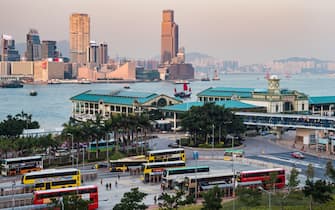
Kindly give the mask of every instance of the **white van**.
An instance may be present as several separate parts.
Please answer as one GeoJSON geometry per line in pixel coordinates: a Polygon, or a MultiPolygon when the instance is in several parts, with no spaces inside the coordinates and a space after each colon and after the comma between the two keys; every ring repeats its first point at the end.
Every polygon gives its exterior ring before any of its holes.
{"type": "Polygon", "coordinates": [[[57,150],[55,153],[55,157],[67,156],[70,155],[69,151],[65,150],[57,150]]]}

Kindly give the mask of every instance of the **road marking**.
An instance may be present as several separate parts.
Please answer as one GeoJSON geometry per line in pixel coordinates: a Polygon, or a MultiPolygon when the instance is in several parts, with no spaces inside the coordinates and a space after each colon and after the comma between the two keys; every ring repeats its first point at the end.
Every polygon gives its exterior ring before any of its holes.
{"type": "MultiPolygon", "coordinates": [[[[274,156],[268,155],[256,155],[259,157],[275,160],[286,162],[294,164],[298,164],[302,165],[307,166],[311,163],[306,161],[300,160],[296,160],[280,158],[274,156]]],[[[312,163],[313,167],[316,168],[324,168],[324,167],[317,163],[312,163]]]]}

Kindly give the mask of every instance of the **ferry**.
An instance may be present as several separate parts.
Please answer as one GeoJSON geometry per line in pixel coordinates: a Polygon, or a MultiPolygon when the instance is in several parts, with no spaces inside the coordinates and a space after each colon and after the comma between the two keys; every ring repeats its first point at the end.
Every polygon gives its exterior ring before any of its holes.
{"type": "Polygon", "coordinates": [[[31,90],[29,94],[31,96],[37,96],[37,91],[33,90],[31,90]]]}
{"type": "Polygon", "coordinates": [[[58,79],[50,79],[52,80],[48,80],[48,84],[61,84],[61,81],[58,79]]]}
{"type": "Polygon", "coordinates": [[[6,81],[0,81],[0,87],[5,88],[23,88],[23,85],[21,81],[17,80],[10,80],[6,81]]]}
{"type": "Polygon", "coordinates": [[[78,83],[81,84],[91,84],[91,81],[87,79],[81,79],[83,80],[79,80],[78,83]]]}
{"type": "Polygon", "coordinates": [[[189,84],[191,83],[187,80],[176,80],[175,79],[174,84],[189,84]]]}

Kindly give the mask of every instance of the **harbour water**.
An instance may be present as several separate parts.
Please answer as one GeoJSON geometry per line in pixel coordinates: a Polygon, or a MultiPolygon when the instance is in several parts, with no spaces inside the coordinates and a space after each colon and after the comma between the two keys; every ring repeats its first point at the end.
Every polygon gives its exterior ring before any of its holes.
{"type": "MultiPolygon", "coordinates": [[[[127,84],[131,88],[126,90],[128,91],[153,92],[173,96],[175,87],[177,91],[182,90],[183,85],[176,85],[171,82],[161,81],[163,82],[145,82],[125,84],[126,83],[111,83],[103,84],[99,83],[85,84],[32,85],[26,85],[22,88],[15,89],[5,88],[0,88],[0,120],[4,120],[9,113],[13,115],[23,111],[33,115],[33,119],[39,121],[42,128],[48,128],[59,127],[65,122],[67,122],[71,114],[71,103],[70,98],[75,95],[88,90],[109,90],[111,91],[121,89],[127,84]],[[37,91],[38,96],[29,96],[31,90],[37,91]]],[[[335,78],[324,75],[294,75],[290,78],[281,78],[281,88],[293,89],[307,94],[311,96],[318,96],[335,95],[335,78]]],[[[189,85],[192,90],[192,97],[187,101],[192,101],[196,100],[196,94],[205,89],[211,87],[235,87],[258,88],[267,88],[267,82],[264,78],[264,75],[250,74],[237,75],[232,74],[221,75],[221,80],[213,81],[192,81],[189,85]]]]}

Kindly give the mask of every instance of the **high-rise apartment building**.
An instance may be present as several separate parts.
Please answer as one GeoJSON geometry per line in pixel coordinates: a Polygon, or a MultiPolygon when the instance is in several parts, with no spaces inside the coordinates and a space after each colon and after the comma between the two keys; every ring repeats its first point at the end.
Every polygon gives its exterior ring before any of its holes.
{"type": "Polygon", "coordinates": [[[42,42],[42,59],[53,58],[59,57],[58,56],[58,54],[56,45],[56,41],[44,40],[42,42]]]}
{"type": "Polygon", "coordinates": [[[28,61],[36,61],[41,60],[42,57],[41,52],[41,46],[39,34],[37,30],[35,29],[30,29],[30,30],[26,36],[26,50],[25,54],[27,62],[28,61]]]}
{"type": "Polygon", "coordinates": [[[100,43],[99,48],[99,57],[98,55],[99,59],[99,64],[107,64],[108,62],[108,47],[107,43],[103,42],[104,43],[100,43]]]}
{"type": "Polygon", "coordinates": [[[170,63],[171,59],[175,57],[177,55],[178,49],[178,26],[174,21],[174,11],[172,10],[165,10],[164,9],[162,18],[163,18],[162,24],[161,37],[161,63],[170,63]]]}
{"type": "Polygon", "coordinates": [[[75,13],[70,16],[70,53],[71,61],[72,63],[85,64],[87,61],[87,50],[89,46],[90,38],[90,17],[86,14],[75,13]]]}
{"type": "Polygon", "coordinates": [[[20,55],[18,51],[18,50],[15,49],[15,40],[11,37],[13,36],[3,34],[1,38],[1,55],[0,60],[3,61],[20,61],[20,55]]]}
{"type": "Polygon", "coordinates": [[[90,41],[89,48],[88,46],[87,53],[87,63],[93,63],[98,64],[99,54],[98,56],[99,48],[99,47],[95,41],[90,41]]]}

